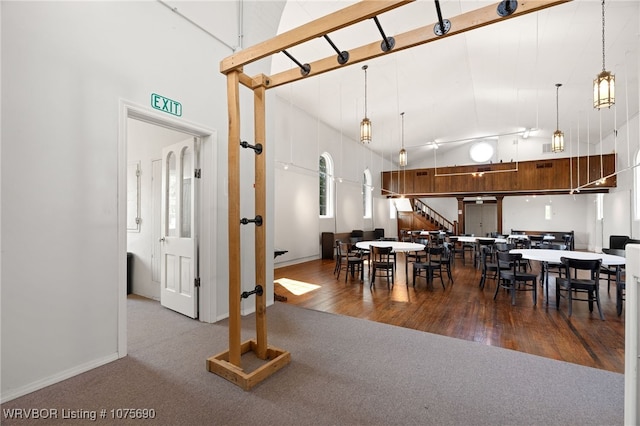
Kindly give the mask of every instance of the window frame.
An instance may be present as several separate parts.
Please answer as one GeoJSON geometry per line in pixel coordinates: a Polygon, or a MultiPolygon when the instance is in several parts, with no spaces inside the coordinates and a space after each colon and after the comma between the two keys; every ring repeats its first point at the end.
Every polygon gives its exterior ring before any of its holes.
{"type": "Polygon", "coordinates": [[[320,218],[330,218],[334,217],[334,197],[335,192],[333,174],[334,167],[333,166],[333,160],[331,156],[328,152],[325,152],[320,155],[318,162],[318,192],[319,208],[318,213],[320,218]],[[325,205],[325,214],[321,214],[321,210],[323,205],[322,200],[322,180],[325,179],[325,192],[324,196],[325,200],[324,207],[325,205]],[[325,159],[325,172],[321,168],[321,160],[325,159]]]}

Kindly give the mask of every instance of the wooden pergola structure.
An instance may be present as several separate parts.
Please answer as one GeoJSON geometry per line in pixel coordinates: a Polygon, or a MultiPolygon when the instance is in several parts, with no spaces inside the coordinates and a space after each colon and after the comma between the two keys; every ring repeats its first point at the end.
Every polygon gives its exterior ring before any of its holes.
{"type": "Polygon", "coordinates": [[[229,350],[207,358],[207,369],[248,390],[288,364],[290,360],[290,352],[267,345],[265,280],[267,248],[265,243],[266,209],[265,155],[265,90],[419,45],[571,1],[567,0],[506,0],[447,19],[441,17],[439,0],[435,0],[439,22],[389,37],[350,50],[348,54],[328,57],[270,76],[262,74],[251,77],[243,73],[243,66],[298,45],[368,19],[377,20],[377,16],[388,11],[411,3],[416,0],[364,0],[296,28],[223,59],[219,70],[227,76],[228,108],[229,119],[228,136],[229,300],[229,350]],[[256,151],[255,172],[255,201],[256,217],[252,219],[240,218],[240,146],[256,151]],[[257,285],[255,291],[241,293],[241,255],[240,232],[241,224],[255,224],[255,268],[257,285]],[[254,92],[254,131],[255,145],[241,143],[239,89],[241,84],[254,92]],[[256,297],[256,338],[241,343],[240,298],[252,295],[256,297]],[[246,372],[242,369],[241,356],[250,351],[266,362],[253,372],[246,372]]]}

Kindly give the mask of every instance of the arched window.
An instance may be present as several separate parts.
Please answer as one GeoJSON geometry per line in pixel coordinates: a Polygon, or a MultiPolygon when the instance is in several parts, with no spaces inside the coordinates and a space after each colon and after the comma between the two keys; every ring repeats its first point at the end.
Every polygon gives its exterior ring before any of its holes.
{"type": "Polygon", "coordinates": [[[640,160],[640,151],[636,154],[635,163],[636,166],[634,170],[634,202],[635,206],[634,219],[636,220],[640,220],[640,160]]]}
{"type": "Polygon", "coordinates": [[[370,171],[367,169],[365,169],[363,175],[362,189],[363,199],[363,206],[364,218],[367,219],[372,217],[372,179],[370,171]]]}
{"type": "Polygon", "coordinates": [[[333,212],[334,187],[333,178],[333,163],[330,155],[325,152],[319,157],[319,217],[333,217],[333,212]]]}

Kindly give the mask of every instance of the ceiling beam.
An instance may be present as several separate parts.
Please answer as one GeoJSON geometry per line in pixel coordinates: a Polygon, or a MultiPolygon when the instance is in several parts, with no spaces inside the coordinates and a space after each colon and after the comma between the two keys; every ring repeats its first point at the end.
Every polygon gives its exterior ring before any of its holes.
{"type": "MultiPolygon", "coordinates": [[[[498,3],[480,8],[448,19],[451,23],[451,28],[445,35],[439,36],[435,35],[433,30],[435,23],[412,30],[393,36],[395,40],[395,47],[387,53],[381,50],[379,40],[375,42],[349,50],[349,60],[344,66],[337,63],[335,55],[321,59],[309,64],[311,68],[309,74],[305,76],[301,75],[299,68],[294,68],[272,75],[268,82],[268,89],[337,69],[349,65],[369,60],[380,56],[431,42],[442,38],[451,36],[496,23],[508,19],[538,11],[572,1],[573,0],[520,0],[516,11],[510,15],[503,17],[497,14],[498,3]]],[[[305,29],[305,25],[297,29],[305,29]]]]}
{"type": "Polygon", "coordinates": [[[276,36],[270,39],[243,50],[222,60],[220,64],[220,71],[224,74],[260,59],[282,51],[288,48],[328,34],[332,32],[378,15],[416,0],[364,0],[276,36]]]}

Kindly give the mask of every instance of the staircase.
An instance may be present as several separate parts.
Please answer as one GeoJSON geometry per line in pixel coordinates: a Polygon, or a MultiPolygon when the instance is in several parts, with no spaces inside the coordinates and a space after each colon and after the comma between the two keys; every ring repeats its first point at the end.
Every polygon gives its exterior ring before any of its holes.
{"type": "Polygon", "coordinates": [[[413,212],[398,212],[398,235],[400,235],[402,229],[416,230],[420,229],[430,231],[440,230],[458,235],[457,221],[451,222],[442,215],[430,207],[419,199],[412,199],[413,212]]]}

